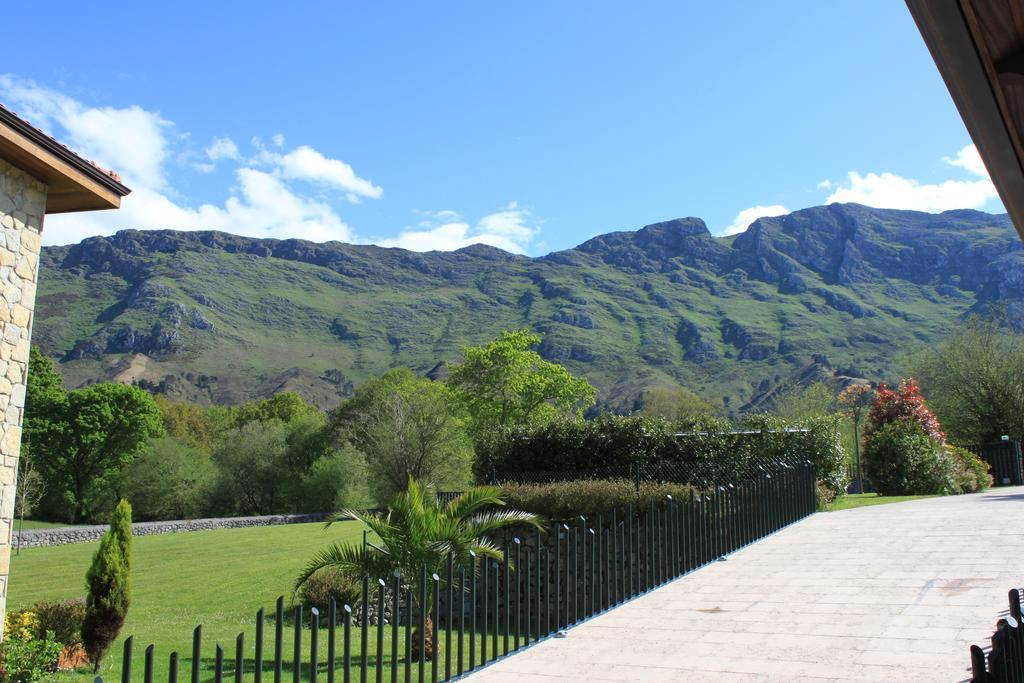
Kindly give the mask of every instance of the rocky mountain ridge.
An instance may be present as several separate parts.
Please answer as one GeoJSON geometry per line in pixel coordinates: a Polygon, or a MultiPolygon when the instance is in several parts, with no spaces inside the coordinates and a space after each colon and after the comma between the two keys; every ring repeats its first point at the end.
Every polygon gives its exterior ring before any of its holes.
{"type": "Polygon", "coordinates": [[[185,400],[235,402],[291,388],[326,406],[336,404],[362,380],[397,364],[425,373],[458,356],[461,345],[482,342],[508,327],[528,326],[543,334],[541,353],[592,379],[607,407],[628,411],[644,387],[683,384],[738,411],[757,408],[780,387],[812,377],[888,377],[905,349],[939,339],[962,315],[999,310],[1018,326],[1024,321],[1024,250],[1007,216],[963,210],[932,214],[835,204],[759,220],[735,238],[715,238],[699,218],[684,218],[597,236],[574,248],[531,259],[479,244],[452,252],[419,253],[367,245],[245,238],[218,232],[124,231],[69,246],[44,248],[34,335],[45,351],[60,360],[70,385],[118,377],[185,400]]]}

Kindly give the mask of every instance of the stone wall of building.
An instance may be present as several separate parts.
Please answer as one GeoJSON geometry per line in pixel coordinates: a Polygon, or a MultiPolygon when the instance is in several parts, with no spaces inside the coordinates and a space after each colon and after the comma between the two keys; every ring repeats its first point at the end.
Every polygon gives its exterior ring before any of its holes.
{"type": "Polygon", "coordinates": [[[0,329],[2,333],[0,340],[0,630],[5,612],[14,512],[17,474],[33,312],[35,299],[42,223],[45,212],[47,186],[0,158],[0,329]]]}

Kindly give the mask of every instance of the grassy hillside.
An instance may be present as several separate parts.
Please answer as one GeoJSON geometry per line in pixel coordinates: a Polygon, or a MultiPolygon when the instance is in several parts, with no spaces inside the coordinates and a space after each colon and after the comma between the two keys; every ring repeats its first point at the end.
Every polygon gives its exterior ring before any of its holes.
{"type": "Polygon", "coordinates": [[[1023,253],[1007,218],[970,211],[933,215],[836,204],[760,221],[736,239],[713,238],[699,219],[684,219],[594,238],[578,248],[531,260],[479,245],[451,253],[416,253],[379,247],[247,239],[219,233],[124,232],[75,245],[44,249],[34,339],[59,360],[70,386],[106,379],[133,381],[173,397],[203,402],[235,403],[290,388],[329,408],[367,377],[402,364],[424,373],[457,358],[462,345],[484,342],[506,328],[528,326],[543,334],[542,354],[591,379],[606,406],[629,410],[640,391],[650,386],[682,384],[737,411],[762,406],[780,386],[795,381],[891,376],[899,353],[939,338],[965,313],[1004,306],[1021,319],[1023,253]]]}

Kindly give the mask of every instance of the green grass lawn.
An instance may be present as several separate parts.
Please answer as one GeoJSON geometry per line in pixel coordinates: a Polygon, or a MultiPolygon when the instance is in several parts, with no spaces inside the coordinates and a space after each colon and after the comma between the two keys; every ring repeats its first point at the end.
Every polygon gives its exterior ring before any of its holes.
{"type": "MultiPolygon", "coordinates": [[[[122,648],[126,637],[134,635],[133,680],[141,680],[145,646],[155,644],[155,680],[167,680],[168,656],[173,650],[178,652],[178,680],[188,680],[191,663],[191,635],[197,625],[203,626],[202,681],[214,680],[215,646],[223,646],[225,681],[233,676],[234,643],[239,633],[245,632],[245,668],[247,680],[254,668],[255,612],[262,607],[265,614],[263,645],[264,681],[273,676],[273,604],[282,594],[290,607],[292,585],[296,575],[315,550],[338,541],[360,542],[363,528],[357,522],[343,522],[326,529],[323,524],[295,524],[179,533],[135,538],[132,573],[132,601],[121,637],[114,643],[99,672],[104,681],[120,681],[122,648]]],[[[44,548],[27,548],[11,559],[8,609],[24,609],[41,600],[62,600],[84,596],[85,572],[98,544],[90,543],[44,548]]],[[[284,670],[290,672],[295,633],[289,611],[283,636],[284,670]]],[[[90,671],[59,672],[48,680],[77,683],[94,680],[90,671]]],[[[353,680],[357,680],[361,637],[360,628],[352,626],[353,680]]],[[[384,627],[384,680],[390,680],[391,627],[384,627]]],[[[376,667],[377,628],[369,628],[368,660],[371,667],[376,667]]],[[[319,635],[318,656],[323,679],[327,654],[327,630],[319,635]]],[[[302,634],[302,662],[308,664],[310,635],[308,622],[302,634]]],[[[342,631],[339,620],[337,652],[339,669],[342,665],[342,631]]],[[[404,652],[404,627],[397,630],[399,653],[404,652]]],[[[469,635],[464,639],[464,660],[468,669],[469,635]]],[[[476,662],[480,661],[481,636],[476,636],[476,662]]],[[[404,677],[402,664],[398,665],[399,680],[404,677]]],[[[327,614],[322,617],[322,627],[327,627],[327,614]]],[[[453,671],[459,666],[453,654],[453,671]]],[[[443,635],[439,635],[441,649],[443,657],[443,635]]]]}
{"type": "Polygon", "coordinates": [[[827,510],[834,511],[876,505],[901,502],[935,497],[937,496],[931,495],[887,496],[882,496],[872,493],[865,493],[863,494],[847,494],[836,499],[827,510]]]}
{"type": "MultiPolygon", "coordinates": [[[[223,645],[227,671],[233,671],[236,634],[245,631],[246,671],[252,671],[254,651],[254,615],[261,606],[272,617],[277,597],[284,594],[289,605],[293,579],[314,551],[334,541],[361,541],[362,528],[357,522],[345,522],[325,530],[320,523],[193,532],[135,538],[132,579],[132,604],[123,630],[99,672],[106,682],[119,680],[124,636],[135,636],[133,679],[141,680],[145,646],[155,644],[156,680],[167,680],[168,656],[172,650],[179,653],[179,680],[187,680],[191,664],[191,636],[194,626],[202,624],[203,644],[202,659],[203,680],[213,680],[215,644],[223,645]]],[[[40,600],[59,600],[84,596],[84,576],[98,543],[24,549],[12,559],[8,609],[25,609],[40,600]]],[[[272,673],[274,624],[270,619],[264,623],[264,671],[272,673]]],[[[52,681],[92,681],[93,677],[89,671],[58,673],[52,681]]],[[[285,668],[292,659],[292,628],[290,623],[284,634],[285,668]]],[[[369,663],[375,664],[376,629],[370,628],[369,663]]],[[[360,630],[353,627],[353,659],[358,662],[360,630]]],[[[310,631],[303,632],[303,661],[308,661],[310,631]]],[[[326,660],[326,630],[320,636],[320,662],[326,660]]],[[[385,653],[390,653],[391,627],[385,628],[385,653]]],[[[339,626],[337,655],[341,656],[341,630],[339,626]]],[[[397,633],[404,644],[404,628],[397,633]]],[[[468,638],[464,656],[468,661],[468,638]]]]}

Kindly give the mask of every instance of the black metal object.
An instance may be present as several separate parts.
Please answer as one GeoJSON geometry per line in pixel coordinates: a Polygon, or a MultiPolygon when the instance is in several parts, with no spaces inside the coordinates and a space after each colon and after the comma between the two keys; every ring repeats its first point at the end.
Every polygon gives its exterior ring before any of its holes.
{"type": "MultiPolygon", "coordinates": [[[[816,507],[814,474],[810,463],[781,464],[751,479],[720,485],[680,500],[669,496],[640,510],[629,508],[625,514],[555,525],[548,531],[517,539],[505,546],[503,560],[474,552],[465,563],[451,556],[439,572],[423,567],[414,576],[364,577],[358,605],[331,605],[326,621],[314,610],[307,621],[300,606],[293,607],[291,679],[315,681],[324,673],[329,683],[338,679],[350,683],[357,676],[364,683],[372,670],[376,681],[447,681],[665,584],[813,513],[816,507]],[[353,642],[353,614],[360,614],[358,644],[353,642]],[[304,632],[309,634],[309,649],[303,649],[304,632]],[[339,614],[343,635],[336,640],[339,614]],[[325,657],[320,656],[323,640],[327,640],[325,657]],[[376,623],[372,623],[371,607],[376,608],[376,623]],[[390,624],[384,608],[391,606],[390,624]]],[[[192,680],[249,680],[260,683],[263,667],[263,612],[257,612],[254,666],[245,665],[245,635],[237,634],[233,670],[225,672],[224,649],[216,642],[213,669],[201,659],[201,626],[193,631],[192,680]]],[[[985,673],[1024,670],[1024,643],[1021,639],[1019,595],[1016,608],[999,626],[985,673]]],[[[280,683],[284,670],[284,598],[275,603],[273,668],[275,683],[280,683]]],[[[125,640],[120,680],[132,681],[132,640],[125,640]]],[[[148,647],[142,680],[153,680],[154,648],[148,647]]],[[[169,681],[176,683],[178,658],[172,653],[169,681]]],[[[978,678],[982,680],[1020,680],[1024,678],[978,678]]]]}
{"type": "Polygon", "coordinates": [[[1024,458],[1022,458],[1022,448],[1020,442],[1007,440],[986,444],[971,445],[966,447],[989,465],[994,486],[1011,486],[1024,485],[1024,458]]]}
{"type": "Polygon", "coordinates": [[[971,683],[1024,683],[1024,625],[1022,625],[1022,609],[1020,592],[1016,589],[1011,589],[1008,595],[1009,608],[1007,616],[998,620],[995,631],[991,639],[991,647],[987,655],[981,647],[973,644],[970,648],[970,655],[972,676],[971,683]]]}

